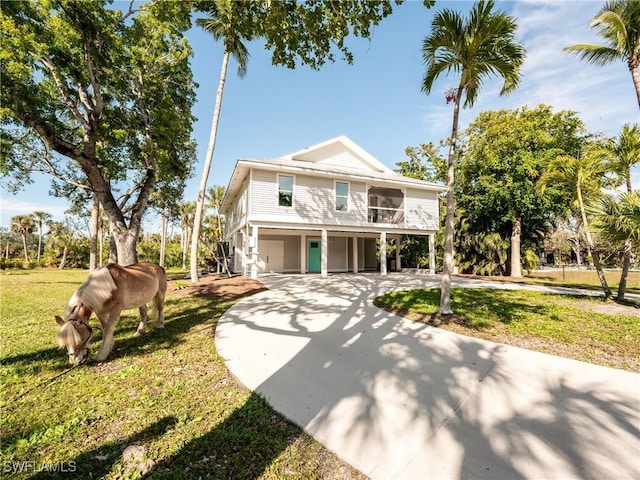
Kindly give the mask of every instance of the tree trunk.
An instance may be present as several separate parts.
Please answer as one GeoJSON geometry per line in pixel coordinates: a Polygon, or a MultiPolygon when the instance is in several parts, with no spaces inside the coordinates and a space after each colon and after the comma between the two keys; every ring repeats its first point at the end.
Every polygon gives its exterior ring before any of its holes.
{"type": "Polygon", "coordinates": [[[455,100],[451,135],[446,179],[447,183],[445,230],[444,263],[443,274],[441,284],[441,295],[439,313],[444,314],[453,314],[450,303],[450,294],[451,278],[454,266],[453,245],[455,204],[454,195],[454,175],[456,148],[460,103],[463,89],[461,85],[457,91],[455,100]]]}
{"type": "Polygon", "coordinates": [[[628,240],[625,244],[625,247],[623,257],[623,262],[622,269],[617,295],[617,300],[625,300],[626,287],[628,274],[630,268],[631,260],[631,244],[628,240]]]}
{"type": "Polygon", "coordinates": [[[208,146],[199,189],[192,235],[190,264],[191,282],[198,283],[198,250],[201,225],[203,217],[205,196],[208,178],[211,167],[216,140],[224,87],[226,76],[229,53],[225,51],[222,62],[220,78],[217,91],[209,142],[208,146]]]}
{"type": "Polygon", "coordinates": [[[42,226],[42,221],[39,221],[38,226],[38,235],[39,235],[38,239],[38,243],[37,262],[39,263],[41,259],[42,240],[43,236],[42,230],[43,224],[42,226]]]}
{"type": "Polygon", "coordinates": [[[634,65],[630,64],[629,66],[637,96],[638,102],[639,108],[640,106],[640,76],[638,73],[638,64],[634,65]]]}
{"type": "Polygon", "coordinates": [[[99,208],[99,202],[97,197],[94,193],[92,200],[91,216],[90,229],[90,263],[89,267],[90,271],[92,271],[97,268],[97,256],[98,244],[97,240],[98,230],[99,208]]]}
{"type": "Polygon", "coordinates": [[[23,248],[24,252],[25,262],[29,263],[28,252],[27,248],[26,235],[25,234],[21,234],[23,244],[23,248]]]}
{"type": "Polygon", "coordinates": [[[166,209],[161,216],[162,223],[161,228],[161,239],[160,252],[159,265],[163,267],[165,263],[166,249],[167,225],[167,220],[166,209]]]}
{"type": "Polygon", "coordinates": [[[514,278],[522,278],[521,265],[521,218],[517,217],[515,220],[512,227],[511,240],[511,267],[510,276],[514,278]]]}
{"type": "Polygon", "coordinates": [[[597,274],[604,291],[605,297],[607,299],[612,297],[612,293],[607,283],[600,261],[599,253],[595,246],[589,230],[580,186],[578,183],[577,188],[577,195],[587,242],[597,274]]]}
{"type": "Polygon", "coordinates": [[[63,249],[63,255],[60,264],[58,268],[61,269],[63,269],[65,265],[66,261],[67,251],[68,253],[68,247],[65,245],[63,249]]]}
{"type": "Polygon", "coordinates": [[[138,237],[137,231],[128,230],[124,232],[115,231],[112,228],[111,234],[115,241],[115,245],[117,253],[117,263],[123,266],[131,265],[138,262],[136,249],[138,237]]]}

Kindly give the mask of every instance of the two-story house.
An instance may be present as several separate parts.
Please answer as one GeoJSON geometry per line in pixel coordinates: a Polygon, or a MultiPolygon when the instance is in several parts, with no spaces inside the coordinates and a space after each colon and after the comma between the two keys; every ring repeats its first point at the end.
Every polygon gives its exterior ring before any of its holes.
{"type": "Polygon", "coordinates": [[[434,270],[434,235],[438,227],[438,194],[446,190],[443,186],[402,176],[387,167],[344,135],[281,157],[272,159],[245,159],[237,161],[221,205],[221,212],[226,218],[226,239],[230,246],[232,270],[254,278],[264,272],[293,273],[319,273],[324,277],[330,272],[378,271],[383,274],[400,266],[400,238],[405,234],[428,235],[430,248],[430,271],[434,270]],[[390,253],[387,249],[388,242],[395,246],[390,253]]]}

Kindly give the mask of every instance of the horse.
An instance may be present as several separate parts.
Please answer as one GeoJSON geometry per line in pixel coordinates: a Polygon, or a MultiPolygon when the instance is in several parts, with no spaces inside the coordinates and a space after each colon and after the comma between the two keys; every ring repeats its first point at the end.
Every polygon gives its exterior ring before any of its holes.
{"type": "Polygon", "coordinates": [[[89,345],[93,332],[88,320],[94,311],[99,319],[103,335],[103,340],[95,358],[96,363],[106,361],[114,345],[114,332],[122,311],[138,307],[141,319],[134,336],[139,336],[146,332],[147,318],[147,303],[153,300],[152,306],[157,312],[156,328],[164,328],[164,315],[163,310],[167,284],[166,272],[161,266],[151,263],[138,263],[127,266],[110,263],[104,267],[94,270],[75,292],[67,304],[63,319],[55,314],[56,323],[62,327],[57,336],[57,341],[60,348],[67,348],[69,363],[76,365],[86,362],[89,355],[89,345]]]}

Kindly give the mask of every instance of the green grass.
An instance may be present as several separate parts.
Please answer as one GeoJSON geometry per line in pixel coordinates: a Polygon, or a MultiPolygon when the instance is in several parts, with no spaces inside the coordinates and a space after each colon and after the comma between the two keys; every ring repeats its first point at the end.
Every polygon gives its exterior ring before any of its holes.
{"type": "Polygon", "coordinates": [[[440,299],[440,289],[397,291],[376,299],[374,303],[380,307],[414,319],[474,336],[568,357],[597,364],[636,371],[640,371],[640,317],[630,314],[616,313],[618,304],[595,297],[574,297],[522,290],[466,289],[451,290],[451,306],[455,314],[452,318],[437,315],[440,299]]]}
{"type": "MultiPolygon", "coordinates": [[[[166,329],[154,330],[139,338],[132,337],[138,322],[136,310],[126,312],[116,331],[116,344],[109,361],[103,364],[89,364],[75,369],[51,382],[47,381],[68,368],[65,352],[59,350],[53,341],[58,330],[52,315],[62,313],[67,300],[86,276],[86,271],[35,270],[0,274],[1,289],[0,356],[1,362],[1,435],[0,460],[3,470],[16,478],[137,478],[142,476],[142,469],[123,460],[122,452],[129,445],[144,446],[153,478],[293,478],[362,478],[359,474],[269,407],[264,400],[238,384],[229,373],[215,349],[214,333],[218,319],[234,302],[219,302],[216,298],[179,295],[169,296],[166,303],[166,329]],[[58,468],[56,474],[45,470],[58,468]]],[[[101,339],[98,328],[90,348],[94,355],[101,339]]]]}
{"type": "MultiPolygon", "coordinates": [[[[533,270],[529,272],[521,279],[512,279],[509,277],[492,277],[491,280],[514,281],[520,283],[563,286],[601,290],[602,287],[596,272],[594,269],[587,270],[567,268],[563,271],[561,267],[556,269],[542,270],[533,270]]],[[[640,271],[629,271],[627,279],[626,293],[640,294],[640,271]]],[[[605,277],[609,286],[615,295],[617,293],[621,272],[620,270],[608,270],[604,270],[605,277]]]]}

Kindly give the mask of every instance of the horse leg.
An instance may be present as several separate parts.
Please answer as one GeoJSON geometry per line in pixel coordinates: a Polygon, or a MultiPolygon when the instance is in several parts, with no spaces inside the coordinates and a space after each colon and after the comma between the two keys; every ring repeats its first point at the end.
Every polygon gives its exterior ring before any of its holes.
{"type": "Polygon", "coordinates": [[[165,296],[164,292],[158,291],[154,299],[156,309],[158,317],[155,326],[160,329],[164,329],[164,312],[163,312],[165,296]]]}
{"type": "Polygon", "coordinates": [[[146,305],[141,305],[139,309],[141,320],[137,329],[134,335],[136,337],[143,335],[146,331],[147,322],[148,318],[148,309],[146,305]]]}
{"type": "Polygon", "coordinates": [[[114,332],[120,318],[121,310],[117,308],[99,317],[103,332],[103,340],[94,360],[97,362],[102,362],[106,360],[112,350],[114,343],[114,332]]]}

